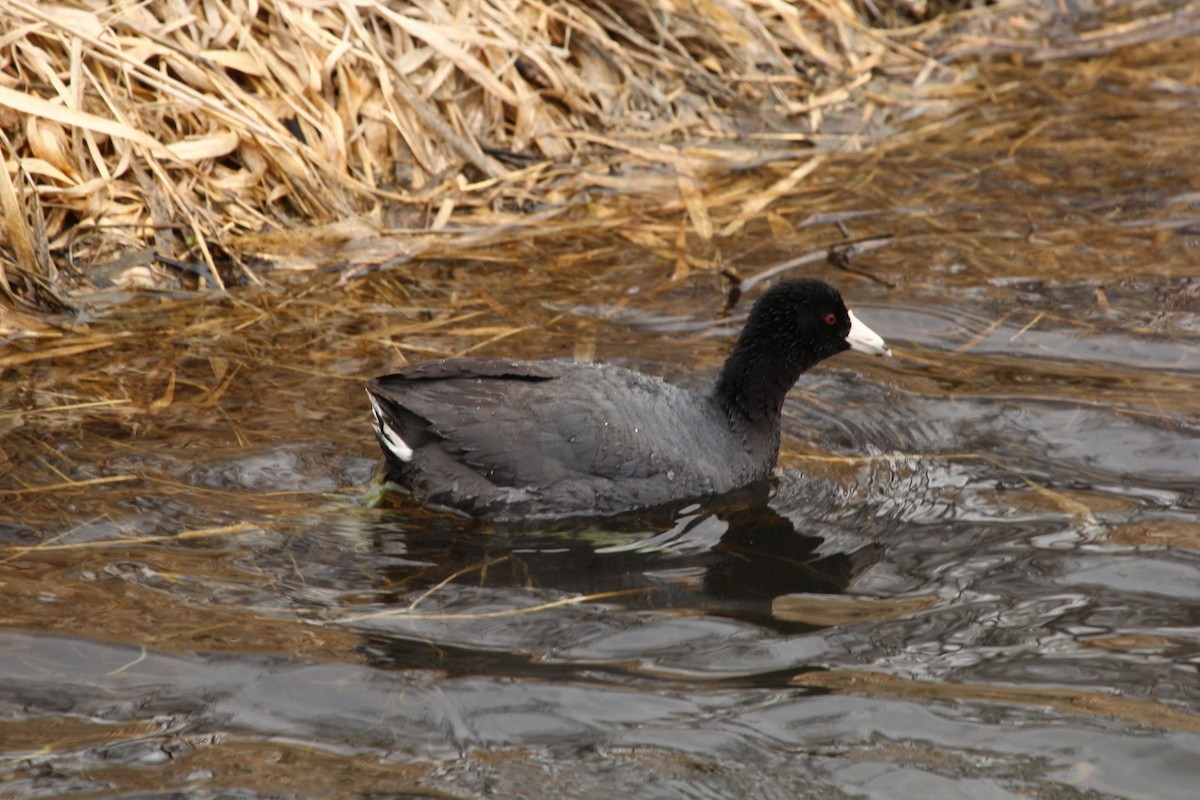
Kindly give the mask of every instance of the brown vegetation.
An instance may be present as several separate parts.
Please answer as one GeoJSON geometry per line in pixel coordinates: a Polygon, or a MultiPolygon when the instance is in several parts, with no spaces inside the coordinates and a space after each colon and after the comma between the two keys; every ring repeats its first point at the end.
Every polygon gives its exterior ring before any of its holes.
{"type": "MultiPolygon", "coordinates": [[[[927,3],[923,0],[567,0],[561,3],[460,0],[343,3],[335,0],[150,0],[130,5],[89,0],[0,0],[0,148],[8,168],[0,172],[0,204],[7,236],[0,257],[0,291],[9,303],[53,310],[65,306],[64,286],[79,286],[95,264],[115,259],[121,281],[153,284],[166,267],[218,288],[230,281],[260,281],[258,266],[329,267],[317,254],[371,235],[409,236],[403,247],[335,258],[348,275],[415,254],[440,234],[476,232],[475,247],[501,231],[594,209],[597,196],[628,195],[628,209],[671,207],[700,242],[730,234],[817,169],[814,151],[858,148],[896,119],[956,93],[927,87],[953,85],[982,46],[1034,56],[1051,50],[1026,41],[1044,4],[927,3]],[[759,192],[713,191],[713,179],[752,172],[759,192]]],[[[1103,48],[1106,35],[1120,40],[1195,24],[1194,12],[1139,18],[1135,8],[1109,29],[1055,43],[1054,56],[1072,55],[1072,43],[1103,48]]]]}

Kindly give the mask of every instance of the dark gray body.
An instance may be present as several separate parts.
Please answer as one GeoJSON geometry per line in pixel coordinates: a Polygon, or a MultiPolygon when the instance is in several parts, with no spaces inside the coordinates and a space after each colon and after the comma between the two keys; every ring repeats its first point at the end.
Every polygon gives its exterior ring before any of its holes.
{"type": "Polygon", "coordinates": [[[400,461],[381,439],[392,477],[410,489],[418,500],[492,518],[605,514],[730,491],[766,476],[775,464],[779,447],[779,426],[753,424],[738,412],[725,409],[712,393],[699,394],[648,375],[615,366],[557,360],[529,362],[458,359],[427,362],[369,382],[368,389],[385,412],[383,421],[414,451],[409,461],[400,461]]]}
{"type": "Polygon", "coordinates": [[[376,429],[390,476],[410,489],[418,500],[494,519],[609,514],[725,493],[766,477],[776,462],[780,443],[781,414],[785,397],[800,375],[820,361],[852,348],[877,355],[891,354],[883,340],[849,312],[835,288],[814,279],[796,279],[772,286],[754,305],[732,351],[708,393],[696,393],[651,376],[614,366],[557,360],[530,362],[460,359],[426,362],[368,383],[376,429]]]}

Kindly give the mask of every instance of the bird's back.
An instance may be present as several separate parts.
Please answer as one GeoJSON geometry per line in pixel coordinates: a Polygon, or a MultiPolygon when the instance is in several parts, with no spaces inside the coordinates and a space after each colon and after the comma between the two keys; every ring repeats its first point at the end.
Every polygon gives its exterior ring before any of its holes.
{"type": "Polygon", "coordinates": [[[726,491],[765,476],[773,465],[778,446],[778,432],[738,430],[711,396],[690,391],[657,378],[612,365],[582,364],[563,360],[528,362],[459,359],[424,363],[369,383],[379,436],[392,475],[420,499],[475,514],[519,516],[535,509],[539,516],[590,513],[600,514],[726,491]]]}

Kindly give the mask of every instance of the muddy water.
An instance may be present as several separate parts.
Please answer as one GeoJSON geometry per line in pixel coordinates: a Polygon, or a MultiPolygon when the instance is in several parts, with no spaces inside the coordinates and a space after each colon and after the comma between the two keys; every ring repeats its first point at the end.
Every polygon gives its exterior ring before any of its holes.
{"type": "Polygon", "coordinates": [[[1200,166],[1195,157],[1200,97],[1170,71],[1185,54],[1157,46],[1100,63],[1068,64],[988,76],[1002,100],[962,114],[916,144],[829,163],[813,186],[721,253],[747,277],[781,265],[838,283],[861,317],[896,346],[893,361],[843,354],[804,377],[787,404],[783,458],[767,504],[743,495],[714,507],[555,530],[497,530],[398,503],[376,510],[360,502],[376,463],[360,381],[403,361],[457,353],[615,358],[698,383],[718,366],[745,305],[722,321],[722,280],[701,273],[671,284],[672,264],[631,244],[544,240],[476,261],[420,264],[339,287],[321,278],[285,290],[242,291],[225,301],[147,296],[99,309],[69,331],[47,329],[4,350],[0,477],[0,795],[263,797],[734,797],[1193,798],[1200,768],[1200,166]]]}

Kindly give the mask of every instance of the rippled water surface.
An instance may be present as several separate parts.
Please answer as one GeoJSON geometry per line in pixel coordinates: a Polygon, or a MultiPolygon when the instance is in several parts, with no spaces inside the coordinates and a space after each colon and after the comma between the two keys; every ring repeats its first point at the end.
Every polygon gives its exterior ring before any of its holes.
{"type": "Polygon", "coordinates": [[[144,297],[114,306],[37,345],[64,348],[56,358],[21,359],[28,341],[4,351],[0,436],[0,795],[23,797],[209,796],[316,797],[1194,798],[1200,771],[1200,275],[1200,95],[1170,78],[1175,49],[1147,48],[1103,68],[1069,63],[1029,75],[1016,101],[965,112],[929,140],[874,156],[831,161],[808,189],[721,252],[747,278],[797,259],[789,273],[826,277],[897,351],[891,361],[843,354],[805,376],[789,398],[778,478],[713,506],[549,530],[497,529],[397,503],[375,510],[361,502],[376,465],[361,380],[403,362],[441,355],[582,356],[619,360],[699,385],[720,365],[746,303],[723,320],[724,280],[699,270],[671,283],[672,262],[632,243],[530,242],[521,268],[502,259],[416,264],[337,287],[322,278],[285,291],[243,291],[225,302],[144,297]]]}

